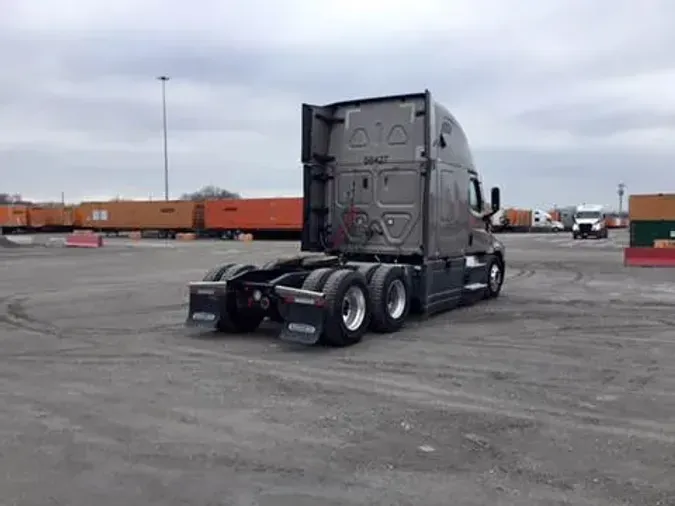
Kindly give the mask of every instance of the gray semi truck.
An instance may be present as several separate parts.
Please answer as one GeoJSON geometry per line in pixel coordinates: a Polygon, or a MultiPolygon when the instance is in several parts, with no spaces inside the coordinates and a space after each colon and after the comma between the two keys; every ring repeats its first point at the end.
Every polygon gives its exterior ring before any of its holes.
{"type": "Polygon", "coordinates": [[[410,313],[429,315],[482,299],[496,298],[501,292],[505,270],[504,246],[489,231],[490,217],[500,209],[500,189],[492,187],[489,205],[485,200],[481,182],[464,131],[451,113],[427,92],[353,100],[321,106],[302,104],[302,151],[304,204],[301,255],[271,261],[262,266],[231,264],[216,266],[199,281],[189,283],[189,306],[186,325],[236,333],[254,332],[265,318],[281,323],[280,339],[288,342],[347,346],[359,342],[367,331],[391,333],[401,328],[410,313]]]}

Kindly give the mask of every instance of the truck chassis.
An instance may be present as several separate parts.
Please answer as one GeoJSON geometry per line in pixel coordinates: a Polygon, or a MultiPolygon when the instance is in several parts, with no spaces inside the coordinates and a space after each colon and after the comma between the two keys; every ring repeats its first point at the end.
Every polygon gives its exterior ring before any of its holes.
{"type": "Polygon", "coordinates": [[[321,255],[309,255],[271,261],[259,268],[252,265],[226,264],[209,270],[202,281],[189,283],[190,303],[186,326],[235,333],[254,332],[266,318],[281,323],[280,340],[312,346],[317,343],[339,347],[353,345],[361,340],[368,330],[381,333],[394,333],[402,327],[410,312],[426,316],[482,299],[498,297],[504,278],[504,262],[502,250],[489,254],[446,259],[417,264],[384,263],[347,261],[343,258],[321,255]]]}

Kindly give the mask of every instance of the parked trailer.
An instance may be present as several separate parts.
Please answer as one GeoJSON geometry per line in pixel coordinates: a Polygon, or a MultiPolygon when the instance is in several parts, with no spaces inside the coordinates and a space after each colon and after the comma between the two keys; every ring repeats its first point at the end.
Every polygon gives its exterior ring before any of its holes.
{"type": "Polygon", "coordinates": [[[0,204],[0,234],[5,233],[11,233],[23,231],[28,227],[28,206],[16,204],[0,204]]]}
{"type": "Polygon", "coordinates": [[[134,231],[156,231],[161,236],[174,237],[179,233],[185,233],[202,230],[204,225],[203,206],[202,202],[184,201],[130,201],[88,202],[78,205],[76,220],[79,228],[92,229],[110,233],[114,233],[134,231]]]}
{"type": "Polygon", "coordinates": [[[74,224],[74,207],[59,204],[57,205],[31,205],[28,209],[28,219],[29,229],[33,231],[44,232],[59,232],[72,231],[74,224]]]}
{"type": "Polygon", "coordinates": [[[508,208],[506,211],[506,219],[507,225],[505,228],[506,231],[517,232],[529,232],[532,226],[532,210],[528,209],[522,209],[508,208]]]}
{"type": "Polygon", "coordinates": [[[208,235],[229,238],[233,238],[242,233],[253,233],[255,237],[282,238],[299,238],[302,228],[303,206],[303,198],[296,198],[225,199],[204,202],[204,227],[208,235]]]}
{"type": "Polygon", "coordinates": [[[485,211],[482,185],[463,130],[447,109],[433,100],[430,92],[348,101],[321,106],[302,104],[302,161],[304,168],[304,202],[301,256],[275,260],[260,267],[238,264],[220,265],[207,272],[202,281],[190,283],[186,326],[234,332],[253,332],[266,317],[281,322],[281,340],[309,345],[321,342],[335,347],[358,343],[369,328],[380,333],[400,330],[410,311],[427,315],[450,309],[469,301],[498,297],[502,288],[505,267],[504,246],[488,230],[489,217],[500,208],[500,189],[492,188],[490,211],[485,211]]]}

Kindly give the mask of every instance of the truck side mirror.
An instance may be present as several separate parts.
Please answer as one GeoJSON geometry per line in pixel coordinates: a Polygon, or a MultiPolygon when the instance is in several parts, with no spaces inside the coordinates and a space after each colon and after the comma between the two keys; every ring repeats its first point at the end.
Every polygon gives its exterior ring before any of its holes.
{"type": "Polygon", "coordinates": [[[493,187],[491,190],[491,207],[494,212],[497,212],[500,208],[501,210],[500,195],[500,189],[497,187],[493,187]]]}

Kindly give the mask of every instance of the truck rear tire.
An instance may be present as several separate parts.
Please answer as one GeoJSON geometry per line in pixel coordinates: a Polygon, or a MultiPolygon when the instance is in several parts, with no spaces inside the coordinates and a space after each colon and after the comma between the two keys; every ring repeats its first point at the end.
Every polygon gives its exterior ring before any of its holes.
{"type": "Polygon", "coordinates": [[[279,261],[277,260],[271,260],[261,265],[261,270],[272,270],[278,267],[279,265],[279,261]]]}
{"type": "MultiPolygon", "coordinates": [[[[218,330],[222,332],[235,333],[250,333],[257,329],[264,318],[264,314],[257,311],[240,310],[237,306],[236,297],[228,297],[226,301],[226,306],[221,313],[221,318],[218,325],[218,330]]],[[[251,265],[233,264],[221,273],[220,278],[213,281],[227,281],[233,277],[248,271],[255,270],[255,266],[251,265]]]]}
{"type": "MultiPolygon", "coordinates": [[[[336,270],[332,268],[320,268],[311,272],[305,279],[302,285],[302,289],[312,291],[322,291],[324,285],[330,274],[336,270]]],[[[282,323],[284,321],[286,312],[284,304],[280,301],[275,309],[273,309],[270,319],[278,323],[282,323]]]]}
{"type": "Polygon", "coordinates": [[[357,270],[362,273],[365,277],[368,284],[370,285],[370,282],[375,272],[380,268],[381,264],[371,263],[361,264],[357,265],[357,270]]]}
{"type": "Polygon", "coordinates": [[[223,275],[227,270],[236,265],[237,264],[226,264],[221,266],[215,267],[207,272],[203,277],[203,281],[220,281],[223,275]]]}
{"type": "Polygon", "coordinates": [[[372,312],[371,329],[376,332],[385,333],[396,332],[403,326],[408,315],[410,302],[409,288],[404,271],[401,267],[389,265],[380,265],[374,273],[370,281],[369,286],[371,296],[372,312]]]}
{"type": "Polygon", "coordinates": [[[503,265],[499,258],[493,257],[489,262],[487,268],[487,279],[486,298],[496,298],[500,295],[504,279],[504,270],[503,265]]]}
{"type": "Polygon", "coordinates": [[[322,291],[325,284],[330,275],[336,270],[332,268],[320,268],[311,272],[303,282],[302,289],[312,291],[322,291]]]}
{"type": "Polygon", "coordinates": [[[365,276],[360,272],[349,269],[341,269],[330,274],[323,288],[326,298],[326,316],[322,341],[325,344],[336,347],[344,347],[358,343],[366,333],[370,323],[371,316],[369,292],[365,276]]]}

